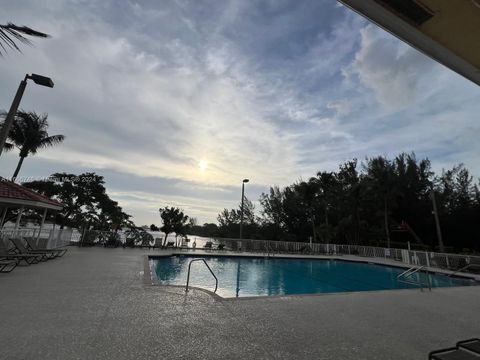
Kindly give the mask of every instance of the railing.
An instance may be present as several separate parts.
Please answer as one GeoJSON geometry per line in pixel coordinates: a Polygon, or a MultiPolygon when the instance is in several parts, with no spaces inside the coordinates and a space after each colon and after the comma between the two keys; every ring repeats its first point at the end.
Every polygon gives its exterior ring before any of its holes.
{"type": "Polygon", "coordinates": [[[275,253],[273,248],[270,246],[269,242],[267,242],[265,248],[266,256],[268,257],[272,256],[273,257],[275,253]]]}
{"type": "MultiPolygon", "coordinates": [[[[356,245],[315,243],[261,240],[226,238],[211,238],[214,244],[225,244],[225,250],[247,252],[266,253],[268,257],[274,254],[291,254],[334,255],[351,255],[380,258],[397,261],[412,266],[423,266],[451,270],[453,275],[457,272],[474,269],[479,267],[468,264],[480,264],[480,256],[474,255],[465,255],[412,250],[404,249],[356,245]]],[[[124,244],[129,236],[127,232],[121,232],[89,230],[82,233],[76,230],[68,229],[43,229],[40,233],[38,228],[27,229],[23,228],[18,230],[8,229],[0,229],[0,239],[5,239],[13,235],[28,236],[36,238],[48,238],[50,247],[65,245],[69,242],[90,245],[105,245],[111,243],[113,239],[120,244],[124,244]]]]}
{"type": "Polygon", "coordinates": [[[93,246],[97,245],[108,246],[117,246],[128,245],[130,241],[137,246],[144,246],[152,248],[157,247],[161,247],[164,235],[157,232],[153,232],[136,233],[125,231],[86,230],[80,231],[74,230],[71,241],[72,245],[87,246],[93,246]]]}
{"type": "Polygon", "coordinates": [[[212,275],[215,279],[216,282],[215,287],[214,294],[217,290],[218,286],[218,279],[211,269],[207,262],[202,258],[198,258],[200,259],[194,259],[190,261],[188,269],[187,280],[186,287],[185,291],[188,292],[189,287],[189,283],[191,267],[192,263],[196,261],[203,261],[203,262],[206,266],[212,275]]]}
{"type": "Polygon", "coordinates": [[[428,270],[425,266],[414,266],[403,272],[397,276],[397,282],[399,282],[412,285],[419,286],[422,291],[423,291],[424,286],[428,287],[431,292],[431,285],[428,270]],[[425,269],[427,278],[427,282],[425,283],[421,281],[421,277],[420,276],[421,272],[424,268],[425,269]],[[418,279],[411,279],[412,275],[415,275],[413,274],[417,274],[419,275],[418,279]]]}
{"type": "Polygon", "coordinates": [[[225,244],[225,249],[235,251],[264,253],[267,248],[278,254],[282,253],[287,254],[291,253],[300,254],[327,255],[354,255],[364,257],[371,257],[397,261],[410,265],[432,267],[454,271],[462,268],[471,263],[480,264],[480,256],[418,251],[403,249],[374,247],[370,246],[339,244],[331,244],[315,243],[311,244],[304,242],[293,242],[266,240],[236,239],[228,238],[213,238],[213,242],[225,244]]]}
{"type": "MultiPolygon", "coordinates": [[[[460,272],[462,272],[468,269],[474,268],[476,269],[480,269],[480,262],[476,262],[472,263],[469,263],[466,265],[456,270],[447,276],[451,277],[455,275],[460,272]]],[[[469,259],[470,261],[472,260],[470,259],[469,259]]]]}
{"type": "Polygon", "coordinates": [[[106,246],[110,244],[114,246],[118,246],[126,242],[127,234],[124,232],[120,232],[97,230],[85,230],[81,232],[75,231],[74,235],[72,238],[72,244],[83,246],[90,246],[99,245],[106,246]]]}
{"type": "Polygon", "coordinates": [[[12,229],[14,228],[4,228],[0,230],[0,240],[4,242],[8,247],[8,239],[15,237],[21,238],[24,237],[31,237],[37,240],[37,245],[40,239],[48,239],[45,246],[52,248],[57,247],[65,246],[69,244],[71,240],[72,234],[72,229],[58,229],[60,228],[52,229],[28,228],[12,229]]]}

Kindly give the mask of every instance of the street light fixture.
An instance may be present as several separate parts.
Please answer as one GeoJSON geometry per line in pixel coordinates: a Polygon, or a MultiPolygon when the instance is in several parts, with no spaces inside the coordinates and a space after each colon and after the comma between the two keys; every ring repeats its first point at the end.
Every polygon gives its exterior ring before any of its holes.
{"type": "Polygon", "coordinates": [[[54,86],[53,80],[51,78],[36,74],[29,75],[31,76],[26,75],[26,78],[32,79],[36,84],[48,87],[53,88],[54,86]]]}
{"type": "Polygon", "coordinates": [[[36,84],[52,88],[55,86],[51,78],[36,74],[30,75],[26,74],[24,80],[21,81],[14,99],[12,103],[9,111],[5,119],[5,121],[0,131],[0,156],[1,156],[6,141],[14,119],[27,84],[27,80],[29,79],[33,80],[36,84]]]}
{"type": "Polygon", "coordinates": [[[249,179],[243,179],[242,182],[242,188],[241,207],[241,215],[240,230],[239,239],[242,239],[243,233],[243,228],[244,210],[244,185],[249,182],[249,179]]]}

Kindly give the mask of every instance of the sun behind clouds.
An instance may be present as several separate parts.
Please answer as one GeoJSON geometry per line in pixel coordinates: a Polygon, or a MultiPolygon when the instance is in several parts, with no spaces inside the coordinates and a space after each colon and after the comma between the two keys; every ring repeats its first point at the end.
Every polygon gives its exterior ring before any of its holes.
{"type": "Polygon", "coordinates": [[[202,160],[199,161],[198,166],[199,168],[202,172],[206,170],[208,166],[208,162],[207,161],[202,159],[202,160]]]}

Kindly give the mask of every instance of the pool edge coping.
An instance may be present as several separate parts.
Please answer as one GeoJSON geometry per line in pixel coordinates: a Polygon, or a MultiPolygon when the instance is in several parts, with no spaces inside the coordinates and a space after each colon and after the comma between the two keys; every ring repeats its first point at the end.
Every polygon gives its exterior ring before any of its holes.
{"type": "MultiPolygon", "coordinates": [[[[235,257],[258,258],[265,258],[266,256],[259,253],[244,253],[240,254],[236,253],[188,253],[176,251],[172,251],[164,254],[148,254],[144,255],[144,264],[145,268],[144,275],[144,284],[152,286],[185,288],[185,285],[161,284],[153,280],[153,274],[150,260],[157,258],[164,258],[174,256],[181,256],[200,257],[204,256],[209,257],[235,257]]],[[[423,288],[391,289],[387,289],[360,291],[338,292],[332,292],[308,294],[265,295],[257,296],[233,297],[223,297],[209,290],[194,286],[188,286],[190,288],[205,292],[213,297],[215,301],[228,301],[264,299],[293,298],[295,297],[300,298],[333,295],[346,295],[354,293],[391,292],[390,291],[400,292],[405,291],[418,291],[423,292],[423,288]]],[[[362,258],[357,259],[345,258],[341,255],[304,255],[298,256],[286,254],[290,256],[274,256],[273,258],[281,259],[322,260],[334,260],[370,264],[407,269],[415,265],[401,263],[397,264],[392,264],[385,262],[380,262],[378,258],[370,258],[366,259],[362,258]]],[[[479,284],[473,286],[480,286],[480,275],[461,273],[463,275],[455,275],[455,277],[476,281],[479,284]]],[[[443,275],[451,275],[449,271],[437,268],[425,267],[429,272],[436,273],[443,275]]],[[[452,288],[458,288],[462,286],[456,286],[452,288]]],[[[449,289],[442,287],[438,289],[449,289]]]]}

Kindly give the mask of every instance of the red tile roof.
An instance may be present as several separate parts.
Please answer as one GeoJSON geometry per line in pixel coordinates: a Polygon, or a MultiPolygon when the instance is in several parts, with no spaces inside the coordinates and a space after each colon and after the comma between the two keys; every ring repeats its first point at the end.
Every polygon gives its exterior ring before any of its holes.
{"type": "Polygon", "coordinates": [[[40,194],[23,186],[20,185],[1,177],[0,178],[0,199],[2,198],[24,200],[33,202],[46,204],[52,206],[63,207],[63,204],[46,196],[40,194]]]}

